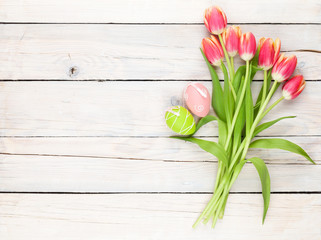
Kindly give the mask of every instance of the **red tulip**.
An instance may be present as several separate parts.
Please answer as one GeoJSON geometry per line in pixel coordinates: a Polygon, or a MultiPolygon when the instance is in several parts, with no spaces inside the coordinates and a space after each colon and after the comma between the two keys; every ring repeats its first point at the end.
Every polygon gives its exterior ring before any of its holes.
{"type": "Polygon", "coordinates": [[[229,56],[232,57],[233,57],[238,53],[239,43],[241,35],[241,31],[240,27],[236,26],[232,26],[228,28],[222,33],[223,43],[224,41],[224,43],[229,56]]]}
{"type": "Polygon", "coordinates": [[[219,34],[221,34],[226,27],[227,23],[226,15],[225,14],[222,10],[222,9],[217,6],[213,6],[211,7],[206,9],[205,12],[204,19],[204,23],[210,33],[218,35],[219,34]]]}
{"type": "Polygon", "coordinates": [[[294,55],[293,55],[289,57],[285,57],[284,54],[281,54],[278,59],[276,63],[274,65],[272,69],[272,78],[278,82],[282,82],[288,79],[293,73],[296,67],[297,63],[297,57],[294,55]]]}
{"type": "Polygon", "coordinates": [[[239,49],[239,54],[242,59],[246,61],[247,61],[251,60],[254,56],[256,52],[256,41],[255,37],[251,32],[247,32],[247,33],[242,34],[240,38],[239,49]]]}
{"type": "Polygon", "coordinates": [[[222,47],[216,37],[212,36],[211,38],[204,38],[202,41],[202,48],[205,55],[209,62],[213,65],[218,66],[221,64],[221,60],[223,59],[223,51],[222,47]]]}
{"type": "Polygon", "coordinates": [[[278,57],[280,52],[281,43],[279,38],[276,39],[274,43],[271,38],[264,39],[266,38],[261,38],[259,42],[260,48],[258,60],[258,66],[264,70],[268,70],[271,68],[272,68],[278,57]]]}
{"type": "Polygon", "coordinates": [[[306,82],[305,81],[302,75],[296,75],[289,80],[283,85],[282,92],[283,96],[286,100],[290,100],[295,98],[302,92],[305,87],[306,82]]]}

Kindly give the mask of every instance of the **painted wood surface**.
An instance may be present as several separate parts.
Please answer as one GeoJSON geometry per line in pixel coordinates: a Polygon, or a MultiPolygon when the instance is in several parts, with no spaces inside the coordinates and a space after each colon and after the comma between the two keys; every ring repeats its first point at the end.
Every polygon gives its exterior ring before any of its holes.
{"type": "Polygon", "coordinates": [[[264,226],[261,224],[263,200],[260,194],[231,194],[228,200],[224,218],[218,222],[215,230],[201,224],[196,230],[191,227],[205,205],[210,198],[210,194],[94,194],[90,195],[58,194],[0,194],[0,235],[5,239],[32,239],[39,240],[46,239],[50,240],[63,239],[75,240],[100,239],[165,239],[186,239],[190,240],[199,239],[211,239],[215,238],[224,240],[237,239],[245,240],[252,239],[268,240],[273,239],[285,239],[300,240],[305,239],[320,240],[320,229],[318,224],[321,220],[321,195],[293,194],[272,194],[270,207],[264,226]]]}
{"type": "MultiPolygon", "coordinates": [[[[270,207],[265,224],[261,225],[263,203],[259,178],[253,165],[247,163],[232,189],[223,221],[219,222],[215,230],[203,225],[194,230],[191,226],[210,198],[214,183],[217,160],[193,144],[167,138],[173,133],[164,125],[164,111],[170,106],[182,104],[182,90],[189,81],[200,81],[211,89],[210,76],[199,50],[201,38],[209,35],[202,23],[204,9],[215,2],[208,0],[158,0],[154,1],[134,0],[55,0],[1,0],[0,8],[0,240],[40,239],[192,239],[268,239],[319,240],[321,236],[321,149],[320,105],[321,79],[321,6],[318,0],[291,0],[261,2],[252,0],[245,0],[241,2],[217,0],[215,4],[220,5],[226,13],[230,24],[240,23],[243,31],[252,31],[258,39],[264,37],[281,38],[283,53],[298,55],[298,73],[302,73],[307,81],[306,89],[295,101],[283,102],[268,115],[265,121],[288,115],[297,115],[296,119],[286,119],[260,134],[259,138],[283,137],[302,146],[318,164],[313,165],[300,156],[280,150],[251,149],[247,157],[260,156],[265,160],[270,171],[272,192],[270,207]]],[[[196,136],[206,139],[217,140],[217,126],[215,122],[201,129],[196,136]]],[[[262,75],[258,73],[252,86],[256,92],[261,85],[262,75]]],[[[236,65],[244,63],[236,60],[236,65]]]]}
{"type": "MultiPolygon", "coordinates": [[[[217,165],[216,159],[211,155],[201,150],[198,146],[173,139],[163,138],[133,138],[129,137],[115,138],[101,137],[97,138],[87,137],[65,137],[61,138],[2,138],[1,158],[0,162],[1,166],[0,182],[2,191],[59,192],[192,192],[212,192],[217,165]]],[[[302,157],[294,154],[279,150],[267,150],[251,149],[248,156],[260,156],[266,160],[271,175],[273,192],[291,191],[298,192],[314,192],[321,191],[321,174],[319,149],[320,137],[287,137],[287,139],[300,145],[307,151],[319,166],[313,165],[302,157]]],[[[260,192],[261,188],[259,178],[253,165],[247,164],[233,188],[232,192],[260,192]]],[[[214,140],[216,138],[206,138],[214,140]]]]}
{"type": "MultiPolygon", "coordinates": [[[[16,155],[30,157],[36,156],[61,157],[70,157],[111,159],[136,160],[173,162],[216,162],[216,159],[208,153],[202,150],[194,144],[165,137],[29,137],[1,137],[0,153],[7,155],[16,155]]],[[[309,161],[299,155],[293,154],[286,151],[265,149],[250,149],[248,155],[250,157],[257,155],[264,157],[267,164],[288,164],[293,165],[297,164],[304,165],[310,165],[309,161]]],[[[308,137],[301,136],[297,137],[290,137],[282,136],[282,137],[299,145],[307,151],[311,157],[317,164],[321,164],[321,159],[319,145],[321,138],[320,136],[308,137]]],[[[203,139],[217,141],[217,137],[200,137],[203,139]]],[[[267,138],[271,137],[257,137],[256,139],[267,138]]]]}
{"type": "MultiPolygon", "coordinates": [[[[210,76],[199,49],[202,38],[208,36],[206,28],[202,25],[121,25],[47,24],[5,24],[0,26],[1,37],[0,42],[0,79],[29,80],[209,80],[210,76]]],[[[319,67],[321,60],[321,36],[320,25],[251,25],[247,24],[242,26],[243,32],[252,31],[256,36],[257,40],[261,37],[279,37],[282,42],[282,51],[286,51],[287,55],[296,54],[298,58],[298,71],[302,73],[307,80],[320,80],[319,67]]],[[[237,65],[245,63],[237,58],[237,65]]],[[[262,79],[262,74],[258,74],[256,79],[262,79]]],[[[221,71],[218,72],[222,78],[221,71]]]]}
{"type": "MultiPolygon", "coordinates": [[[[82,156],[65,156],[33,154],[12,155],[4,154],[1,157],[0,191],[33,192],[211,192],[214,188],[214,181],[217,168],[217,163],[211,155],[207,154],[209,161],[185,161],[184,158],[179,158],[179,152],[171,154],[179,160],[166,160],[158,159],[157,150],[147,159],[136,158],[134,154],[129,158],[82,156]]],[[[275,165],[271,159],[268,166],[271,178],[271,192],[321,192],[321,165],[304,164],[299,166],[293,162],[302,158],[290,154],[294,160],[275,165]]],[[[261,184],[255,167],[251,164],[247,164],[242,171],[232,190],[234,192],[261,192],[261,184]]],[[[188,144],[191,149],[197,149],[197,146],[188,144]]],[[[264,154],[258,155],[265,160],[264,154]]],[[[277,155],[281,151],[276,151],[273,155],[277,155]]],[[[254,150],[253,155],[258,156],[254,150]]],[[[71,140],[67,145],[72,145],[71,140]]],[[[192,155],[197,158],[197,154],[192,155]]]]}
{"type": "Polygon", "coordinates": [[[221,6],[227,14],[229,22],[236,23],[321,23],[320,2],[317,0],[308,0],[304,1],[298,0],[274,0],[258,2],[254,0],[243,0],[241,4],[234,1],[218,0],[214,1],[208,0],[174,0],[176,1],[162,0],[149,1],[141,0],[110,0],[106,1],[96,0],[57,0],[54,2],[47,0],[1,0],[0,22],[62,22],[73,23],[77,22],[86,23],[201,23],[205,8],[214,4],[221,6]]]}
{"type": "MultiPolygon", "coordinates": [[[[114,137],[121,136],[169,136],[173,134],[166,125],[164,119],[165,110],[172,105],[182,104],[182,91],[188,82],[178,81],[137,81],[77,82],[73,81],[65,82],[50,82],[46,81],[36,82],[0,82],[0,100],[2,104],[0,108],[0,132],[2,136],[110,136],[114,137]]],[[[320,118],[321,120],[320,102],[321,82],[308,82],[305,90],[298,98],[292,101],[283,101],[265,117],[265,121],[272,120],[284,116],[297,116],[297,118],[284,120],[259,135],[263,136],[300,135],[312,136],[321,135],[320,118]]],[[[216,123],[211,123],[200,130],[197,136],[217,136],[218,132],[216,123]]],[[[262,83],[253,82],[253,90],[258,93],[262,83]]],[[[273,101],[280,97],[281,93],[277,92],[274,97],[273,101]]],[[[205,86],[211,89],[211,82],[204,82],[205,86]]]]}

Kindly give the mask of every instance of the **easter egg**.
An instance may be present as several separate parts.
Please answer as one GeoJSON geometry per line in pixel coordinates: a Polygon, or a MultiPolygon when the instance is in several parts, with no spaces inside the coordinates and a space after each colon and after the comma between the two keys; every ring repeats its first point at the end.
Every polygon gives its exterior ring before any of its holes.
{"type": "Polygon", "coordinates": [[[199,117],[205,117],[209,112],[211,104],[211,98],[209,93],[206,87],[203,85],[199,83],[191,83],[186,86],[184,93],[184,97],[185,103],[190,111],[194,114],[199,117]]]}
{"type": "Polygon", "coordinates": [[[181,106],[174,106],[167,110],[165,114],[165,118],[167,126],[175,132],[182,135],[189,135],[194,133],[195,131],[195,121],[192,114],[185,108],[181,106]]]}

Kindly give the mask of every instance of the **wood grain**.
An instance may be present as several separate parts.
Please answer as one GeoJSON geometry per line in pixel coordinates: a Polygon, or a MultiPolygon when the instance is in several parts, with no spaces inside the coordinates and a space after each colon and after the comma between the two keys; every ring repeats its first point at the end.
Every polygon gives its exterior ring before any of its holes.
{"type": "MultiPolygon", "coordinates": [[[[9,80],[99,80],[209,80],[210,78],[206,65],[199,50],[201,39],[209,34],[203,25],[99,25],[23,24],[2,24],[0,28],[1,35],[0,40],[0,79],[9,80]]],[[[321,44],[320,26],[315,25],[242,25],[243,31],[251,31],[256,34],[257,40],[261,37],[279,37],[282,42],[282,51],[287,51],[287,54],[296,54],[298,58],[298,64],[297,69],[304,75],[307,80],[320,80],[321,44]]],[[[238,59],[235,65],[245,64],[238,59]]],[[[262,79],[262,74],[258,74],[256,79],[262,79]]]]}
{"type": "Polygon", "coordinates": [[[96,0],[80,0],[76,2],[73,0],[57,0],[53,2],[49,0],[1,0],[0,22],[58,22],[103,23],[201,23],[205,9],[213,4],[221,6],[227,14],[228,21],[234,23],[321,23],[320,8],[320,2],[317,0],[310,0],[304,1],[296,0],[292,0],[258,2],[254,0],[245,0],[240,4],[236,4],[232,1],[216,0],[215,2],[208,0],[201,0],[197,1],[189,0],[177,0],[173,1],[165,0],[148,1],[140,0],[129,0],[125,1],[113,0],[104,1],[96,0]]]}
{"type": "MultiPolygon", "coordinates": [[[[116,139],[114,145],[116,149],[112,150],[111,140],[99,143],[96,138],[81,143],[81,138],[76,139],[72,138],[68,140],[64,139],[60,144],[51,145],[51,151],[45,150],[49,148],[45,140],[39,145],[37,150],[31,151],[32,147],[28,148],[32,143],[33,139],[28,139],[31,143],[26,143],[25,152],[20,152],[18,143],[6,147],[13,149],[1,154],[0,163],[1,167],[0,174],[0,191],[45,192],[211,192],[214,187],[214,182],[217,165],[216,159],[208,153],[200,153],[199,148],[195,145],[184,143],[179,144],[170,139],[164,144],[159,146],[155,149],[151,144],[154,139],[146,139],[150,144],[140,145],[135,150],[127,146],[124,140],[123,145],[119,144],[120,139],[116,139]],[[164,158],[158,154],[162,150],[167,153],[169,159],[164,158]],[[100,154],[96,152],[97,148],[105,148],[105,153],[100,154]],[[173,144],[170,149],[165,148],[168,144],[173,144]],[[135,152],[142,151],[143,153],[135,154],[135,152]],[[143,152],[148,147],[149,151],[143,152]],[[78,150],[83,147],[83,151],[78,150]]],[[[314,192],[321,191],[321,177],[320,154],[310,155],[317,160],[318,165],[313,165],[306,162],[302,165],[303,158],[294,154],[288,153],[287,159],[279,159],[285,154],[281,151],[271,150],[266,156],[264,152],[252,151],[250,155],[259,156],[267,162],[271,177],[271,192],[314,192]]],[[[261,184],[256,170],[251,164],[247,164],[242,171],[237,181],[233,187],[231,192],[261,192],[261,184]]],[[[129,139],[128,142],[132,142],[136,139],[129,139]]],[[[54,142],[59,142],[56,138],[54,142]]]]}
{"type": "MultiPolygon", "coordinates": [[[[30,159],[34,156],[49,156],[58,158],[62,157],[97,158],[150,161],[187,162],[216,162],[216,158],[204,151],[194,144],[165,137],[152,138],[146,137],[142,138],[136,137],[63,137],[2,137],[0,140],[0,154],[11,155],[31,155],[26,157],[30,159]]],[[[247,157],[261,156],[267,164],[291,164],[310,165],[311,163],[301,156],[286,151],[267,149],[250,149],[247,157]]],[[[282,137],[301,146],[311,157],[316,163],[321,164],[320,146],[321,137],[282,137]]],[[[217,141],[217,137],[200,137],[203,139],[217,141]]],[[[261,139],[261,136],[256,139],[261,139]]]]}
{"type": "MultiPolygon", "coordinates": [[[[229,1],[158,0],[154,1],[136,0],[55,0],[2,0],[0,10],[0,139],[0,239],[64,240],[101,239],[188,239],[261,239],[319,240],[321,236],[321,158],[320,149],[321,135],[320,118],[321,6],[319,0],[291,0],[258,2],[253,0],[245,0],[240,3],[229,1]],[[232,189],[223,221],[219,222],[214,230],[202,225],[194,231],[191,226],[211,197],[217,165],[216,159],[193,144],[167,138],[172,133],[164,124],[164,112],[169,106],[181,104],[181,92],[188,81],[200,81],[210,88],[209,73],[199,51],[200,40],[209,34],[202,23],[204,10],[213,3],[221,6],[227,14],[229,23],[240,23],[243,31],[252,31],[258,39],[264,37],[281,38],[283,53],[298,55],[298,71],[308,80],[306,89],[297,100],[282,103],[268,115],[266,121],[287,115],[298,115],[296,119],[283,120],[272,128],[261,133],[261,137],[283,137],[302,146],[318,164],[314,166],[300,156],[283,151],[251,149],[247,157],[260,156],[265,160],[270,171],[272,192],[269,212],[265,224],[261,225],[263,203],[259,177],[253,165],[247,163],[232,189]]],[[[211,122],[197,134],[205,139],[217,140],[217,124],[211,122]]],[[[256,93],[262,83],[255,81],[252,87],[256,93]]],[[[261,80],[263,75],[259,74],[254,79],[261,80]]]]}
{"type": "Polygon", "coordinates": [[[215,238],[224,240],[237,239],[243,240],[254,239],[266,240],[275,239],[288,239],[299,240],[304,239],[319,240],[321,236],[320,228],[321,220],[321,195],[291,194],[272,194],[271,201],[265,224],[261,224],[263,200],[260,194],[253,195],[243,194],[233,194],[229,197],[223,221],[219,221],[215,229],[211,229],[209,225],[200,224],[195,230],[191,226],[211,196],[207,194],[158,194],[86,195],[21,194],[0,194],[0,238],[13,240],[28,239],[40,240],[45,239],[51,240],[62,239],[74,240],[91,239],[164,239],[186,239],[190,240],[199,239],[210,239],[215,238]]]}
{"type": "MultiPolygon", "coordinates": [[[[45,82],[1,82],[0,87],[0,135],[5,136],[129,136],[169,136],[173,134],[166,125],[164,119],[165,110],[172,105],[181,104],[181,94],[187,83],[182,81],[166,82],[144,82],[117,82],[113,81],[105,82],[45,82]]],[[[266,117],[266,121],[289,115],[294,115],[298,118],[284,120],[259,135],[263,136],[280,136],[285,135],[292,136],[299,135],[312,136],[321,135],[321,127],[319,123],[320,115],[320,102],[321,82],[308,82],[306,88],[300,96],[292,101],[284,101],[269,113],[266,117]]],[[[204,127],[198,132],[198,136],[217,136],[217,126],[215,122],[204,127]]],[[[253,91],[258,93],[261,83],[253,82],[253,91]]],[[[211,82],[203,82],[210,90],[211,82]]],[[[281,93],[277,92],[273,100],[279,97],[281,93]]]]}

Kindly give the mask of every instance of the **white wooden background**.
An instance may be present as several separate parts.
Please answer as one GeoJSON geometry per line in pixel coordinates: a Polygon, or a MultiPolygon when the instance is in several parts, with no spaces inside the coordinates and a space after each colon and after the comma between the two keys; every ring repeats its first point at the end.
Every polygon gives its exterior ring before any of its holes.
{"type": "MultiPolygon", "coordinates": [[[[321,113],[320,109],[321,91],[321,0],[272,0],[268,1],[246,0],[241,1],[179,0],[23,0],[1,0],[0,5],[0,225],[0,240],[112,239],[269,239],[314,240],[321,239],[321,113]],[[217,160],[194,145],[167,138],[171,133],[164,124],[164,109],[181,102],[181,90],[190,80],[198,80],[210,88],[209,73],[199,51],[200,41],[208,33],[202,23],[203,10],[214,3],[221,6],[227,14],[229,23],[240,24],[244,31],[253,31],[257,37],[281,37],[282,51],[298,55],[298,69],[307,79],[306,90],[294,101],[281,103],[266,119],[287,115],[298,115],[296,119],[283,120],[272,128],[261,133],[260,137],[283,137],[302,145],[316,162],[314,166],[299,156],[282,151],[252,150],[249,155],[262,157],[268,165],[272,181],[271,203],[265,224],[261,225],[262,203],[260,182],[254,167],[248,163],[233,187],[224,219],[218,223],[216,229],[201,225],[195,231],[191,226],[209,199],[213,190],[217,160]]],[[[199,136],[211,139],[217,138],[216,123],[211,123],[199,132],[199,136]]],[[[259,74],[253,87],[258,89],[261,84],[259,74]]]]}

